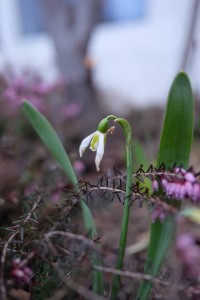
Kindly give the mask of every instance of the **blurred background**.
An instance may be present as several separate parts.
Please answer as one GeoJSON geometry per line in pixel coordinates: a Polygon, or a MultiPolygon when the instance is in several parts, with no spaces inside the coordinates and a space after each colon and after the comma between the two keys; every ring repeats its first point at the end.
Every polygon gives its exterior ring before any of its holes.
{"type": "Polygon", "coordinates": [[[199,93],[200,85],[200,59],[199,40],[200,34],[199,1],[195,0],[190,1],[184,0],[95,0],[61,0],[57,1],[49,0],[1,0],[0,7],[0,68],[3,72],[8,65],[19,73],[26,69],[30,69],[40,74],[45,81],[52,82],[61,75],[66,78],[70,86],[71,97],[78,98],[87,93],[84,86],[88,80],[92,80],[93,85],[98,93],[98,104],[106,112],[126,114],[133,108],[145,108],[151,105],[163,105],[166,101],[166,96],[171,83],[178,70],[184,69],[189,73],[195,93],[199,93]]]}

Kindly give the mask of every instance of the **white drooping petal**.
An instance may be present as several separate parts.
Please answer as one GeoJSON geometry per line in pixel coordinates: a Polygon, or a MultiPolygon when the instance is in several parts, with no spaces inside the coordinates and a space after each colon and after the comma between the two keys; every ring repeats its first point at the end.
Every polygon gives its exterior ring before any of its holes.
{"type": "Polygon", "coordinates": [[[82,156],[82,155],[87,147],[89,146],[89,144],[95,133],[92,133],[92,134],[85,138],[81,143],[80,147],[79,148],[79,152],[81,158],[82,156]]]}
{"type": "Polygon", "coordinates": [[[97,170],[98,172],[100,169],[100,163],[102,159],[104,152],[104,141],[105,135],[103,133],[99,132],[99,142],[96,155],[95,160],[95,162],[97,170]]]}

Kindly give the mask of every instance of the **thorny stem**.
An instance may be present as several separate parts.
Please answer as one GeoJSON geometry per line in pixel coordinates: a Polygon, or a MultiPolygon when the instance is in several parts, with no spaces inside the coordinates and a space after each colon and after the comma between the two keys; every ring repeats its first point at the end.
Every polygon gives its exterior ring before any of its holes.
{"type": "MultiPolygon", "coordinates": [[[[177,214],[178,210],[176,208],[161,199],[165,199],[164,195],[162,198],[161,198],[157,196],[144,195],[144,194],[137,192],[131,192],[131,197],[135,198],[134,197],[138,198],[138,197],[142,198],[142,200],[149,202],[153,204],[157,204],[167,211],[173,214],[177,214]]],[[[126,194],[126,191],[120,188],[116,188],[105,186],[93,186],[90,188],[85,189],[87,190],[81,190],[84,191],[88,191],[89,193],[92,191],[98,190],[107,191],[118,194],[119,193],[126,194]]],[[[133,201],[132,199],[131,204],[132,204],[134,200],[133,201]]]]}
{"type": "MultiPolygon", "coordinates": [[[[125,251],[127,237],[129,218],[131,199],[132,176],[132,132],[130,124],[124,119],[119,118],[121,119],[115,119],[115,122],[118,122],[121,126],[123,130],[125,136],[126,142],[126,154],[127,172],[126,191],[122,221],[120,238],[119,247],[119,251],[117,263],[116,267],[117,271],[122,269],[125,251]]],[[[120,276],[118,275],[114,275],[112,284],[111,297],[112,300],[116,299],[119,288],[120,276]]]]}

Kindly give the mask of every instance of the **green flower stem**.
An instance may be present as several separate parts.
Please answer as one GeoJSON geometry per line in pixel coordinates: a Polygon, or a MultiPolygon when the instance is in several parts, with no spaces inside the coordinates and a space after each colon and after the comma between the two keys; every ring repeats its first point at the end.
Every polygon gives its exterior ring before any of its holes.
{"type": "MultiPolygon", "coordinates": [[[[118,259],[116,267],[117,271],[122,269],[125,251],[127,236],[129,220],[130,206],[131,195],[132,179],[132,132],[131,127],[128,121],[124,119],[118,118],[114,120],[117,122],[121,125],[125,136],[126,142],[126,151],[127,173],[126,192],[126,196],[125,198],[123,214],[121,230],[118,259]]],[[[113,279],[111,295],[111,299],[116,299],[118,294],[120,277],[118,275],[114,275],[113,279]]]]}

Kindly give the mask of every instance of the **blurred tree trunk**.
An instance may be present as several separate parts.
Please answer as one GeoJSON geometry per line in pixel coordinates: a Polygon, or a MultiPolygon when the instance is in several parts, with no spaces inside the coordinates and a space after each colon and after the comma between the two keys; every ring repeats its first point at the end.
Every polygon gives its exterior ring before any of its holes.
{"type": "Polygon", "coordinates": [[[42,0],[43,10],[44,10],[45,22],[47,29],[53,40],[57,54],[57,64],[62,74],[65,75],[72,84],[79,84],[83,82],[87,79],[87,71],[84,65],[84,59],[89,38],[92,30],[99,19],[100,9],[100,0],[95,0],[42,0]]]}
{"type": "MultiPolygon", "coordinates": [[[[46,28],[53,40],[55,46],[57,57],[57,64],[62,75],[66,77],[68,81],[66,92],[66,100],[78,102],[82,107],[82,113],[79,118],[81,128],[77,129],[79,133],[84,129],[88,131],[90,127],[96,124],[96,120],[98,112],[96,108],[95,95],[90,76],[90,70],[85,66],[84,62],[88,43],[92,30],[101,17],[101,11],[100,7],[103,0],[41,0],[46,28]]],[[[70,123],[70,128],[74,128],[76,124],[70,123]]]]}

